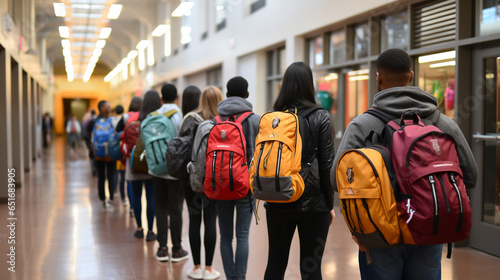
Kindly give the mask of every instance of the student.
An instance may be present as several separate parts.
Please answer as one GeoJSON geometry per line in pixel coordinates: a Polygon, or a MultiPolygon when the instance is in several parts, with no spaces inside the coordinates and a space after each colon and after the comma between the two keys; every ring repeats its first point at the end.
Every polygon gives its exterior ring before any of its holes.
{"type": "MultiPolygon", "coordinates": [[[[159,261],[168,261],[169,259],[173,262],[179,262],[188,258],[188,253],[181,247],[182,216],[182,212],[184,197],[183,182],[169,175],[155,175],[150,170],[153,180],[155,203],[155,212],[157,220],[157,239],[159,243],[159,247],[156,256],[159,261]],[[167,242],[168,231],[169,227],[171,232],[171,240],[173,245],[171,258],[169,256],[167,242]]],[[[182,119],[182,113],[180,109],[176,104],[178,98],[176,86],[172,84],[164,84],[161,90],[162,97],[157,110],[152,108],[146,109],[143,104],[139,117],[141,122],[151,113],[155,111],[160,115],[173,110],[179,111],[170,117],[178,133],[182,119]]],[[[144,103],[147,103],[145,98],[144,103]]]]}
{"type": "MultiPolygon", "coordinates": [[[[375,95],[372,107],[394,116],[397,120],[406,110],[411,110],[418,114],[422,119],[429,118],[437,109],[437,99],[432,95],[416,87],[409,86],[414,76],[411,64],[411,59],[405,51],[398,49],[389,49],[380,54],[376,63],[376,75],[379,92],[375,95]]],[[[443,245],[413,245],[399,244],[399,245],[383,249],[370,249],[370,256],[373,262],[368,266],[366,259],[365,248],[360,246],[358,258],[360,271],[362,279],[430,279],[441,279],[441,259],[443,245]]],[[[441,114],[436,125],[440,130],[451,135],[456,141],[460,163],[460,167],[463,172],[465,185],[469,188],[475,187],[477,176],[477,168],[471,151],[458,125],[451,119],[441,114]]],[[[369,114],[362,114],[351,121],[345,132],[336,155],[335,164],[344,152],[350,149],[360,148],[365,145],[364,140],[371,131],[382,131],[385,126],[384,122],[369,114]]],[[[335,172],[332,172],[333,182],[336,188],[335,172]]]]}
{"type": "MultiPolygon", "coordinates": [[[[184,180],[184,188],[186,203],[188,207],[189,217],[189,238],[194,267],[188,271],[187,275],[193,279],[216,279],[220,277],[220,273],[211,267],[215,250],[217,236],[216,229],[216,222],[217,216],[214,201],[209,200],[204,193],[193,192],[189,180],[184,180]],[[205,269],[201,269],[201,227],[202,219],[204,224],[205,269]]],[[[195,109],[194,113],[198,114],[203,120],[212,120],[217,114],[217,105],[222,99],[222,94],[218,88],[211,86],[204,89],[200,96],[200,91],[197,87],[191,86],[185,89],[183,95],[183,115],[195,109]]],[[[196,118],[192,116],[186,116],[178,136],[190,136],[193,144],[195,134],[200,121],[196,118]]]]}
{"type": "MultiPolygon", "coordinates": [[[[115,192],[119,189],[122,202],[123,206],[127,206],[128,204],[127,200],[125,198],[125,165],[124,167],[122,161],[118,161],[115,163],[117,163],[115,175],[115,184],[114,188],[115,192]]],[[[112,117],[112,122],[114,129],[115,127],[115,132],[120,132],[116,130],[116,129],[119,122],[122,118],[123,112],[124,114],[124,109],[122,105],[119,105],[114,108],[115,116],[112,117]]]]}
{"type": "Polygon", "coordinates": [[[77,116],[72,116],[70,120],[68,122],[66,128],[67,136],[67,140],[71,150],[71,158],[75,160],[77,153],[77,148],[81,133],[81,126],[79,122],[76,117],[77,116]]]}
{"type": "MultiPolygon", "coordinates": [[[[297,201],[290,203],[265,203],[267,222],[269,246],[268,261],[264,280],[276,280],[283,279],[288,262],[289,252],[295,229],[298,228],[300,247],[300,268],[302,279],[322,279],[321,270],[322,259],[329,228],[335,217],[333,209],[333,200],[334,196],[333,187],[330,180],[330,171],[334,157],[332,129],[329,114],[326,110],[318,109],[304,117],[308,127],[307,140],[306,135],[302,136],[303,145],[302,158],[313,158],[314,150],[306,148],[316,144],[317,151],[315,156],[318,160],[318,174],[310,174],[304,179],[305,191],[297,201]]],[[[304,109],[316,107],[314,83],[310,67],[302,62],[295,62],[289,66],[285,72],[279,95],[274,104],[273,109],[283,111],[296,106],[299,115],[304,109]]]]}
{"type": "MultiPolygon", "coordinates": [[[[249,232],[255,200],[250,190],[246,197],[236,200],[216,200],[216,206],[219,219],[219,228],[221,236],[220,250],[226,276],[227,280],[240,280],[245,279],[246,274],[249,250],[248,240],[249,232]],[[233,238],[236,230],[236,254],[233,253],[233,238]],[[235,211],[236,213],[236,225],[234,222],[235,211]]],[[[252,111],[252,104],[245,99],[249,97],[248,86],[248,82],[242,77],[238,76],[229,80],[226,85],[227,89],[226,99],[219,103],[218,108],[218,112],[222,121],[226,120],[231,116],[238,116],[243,113],[252,111]]],[[[245,137],[246,143],[247,162],[250,163],[253,156],[255,145],[255,139],[259,129],[260,116],[253,114],[242,122],[243,133],[245,137]]]]}
{"type": "MultiPolygon", "coordinates": [[[[98,182],[98,193],[104,209],[112,211],[114,210],[113,201],[114,189],[113,191],[114,181],[114,174],[116,167],[116,162],[108,158],[95,158],[95,163],[97,172],[98,182]],[[108,183],[109,199],[106,203],[105,190],[105,184],[107,178],[108,183]]],[[[92,134],[92,138],[91,143],[94,143],[93,139],[94,137],[93,132],[95,124],[101,120],[107,121],[109,117],[111,110],[110,105],[108,101],[103,100],[98,103],[99,116],[95,119],[91,120],[88,125],[88,131],[92,134]]]]}
{"type": "MultiPolygon", "coordinates": [[[[148,225],[148,231],[146,237],[147,242],[156,240],[157,236],[153,231],[154,215],[154,196],[152,178],[150,174],[133,173],[130,166],[130,158],[127,156],[125,166],[125,179],[127,180],[129,200],[130,200],[131,210],[135,217],[137,228],[133,236],[140,239],[144,238],[144,230],[142,224],[142,200],[143,186],[146,193],[146,203],[147,201],[146,213],[148,225]]],[[[116,131],[119,132],[125,129],[126,124],[135,120],[139,120],[139,111],[143,108],[147,111],[154,110],[160,103],[158,92],[152,91],[154,92],[147,92],[144,99],[144,106],[142,98],[138,97],[133,98],[129,106],[128,113],[123,115],[117,125],[116,131]]]]}
{"type": "Polygon", "coordinates": [[[93,122],[94,122],[96,117],[96,113],[94,109],[89,109],[87,113],[84,116],[82,121],[83,123],[82,127],[83,131],[82,132],[82,136],[85,142],[86,146],[88,150],[88,154],[92,171],[92,176],[96,176],[97,172],[95,164],[95,160],[93,150],[92,140],[92,136],[93,122]],[[92,123],[92,128],[91,126],[92,123]]]}
{"type": "Polygon", "coordinates": [[[43,117],[42,122],[43,143],[43,147],[46,148],[47,148],[50,143],[51,139],[52,132],[53,126],[53,120],[49,113],[47,112],[46,112],[43,117]]]}

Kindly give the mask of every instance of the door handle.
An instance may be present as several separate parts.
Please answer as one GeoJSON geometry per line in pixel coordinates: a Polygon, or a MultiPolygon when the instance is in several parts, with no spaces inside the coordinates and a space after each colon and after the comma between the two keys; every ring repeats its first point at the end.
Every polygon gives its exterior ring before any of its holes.
{"type": "Polygon", "coordinates": [[[481,135],[481,134],[477,132],[477,133],[473,135],[473,138],[476,139],[476,142],[480,140],[487,141],[500,141],[500,135],[481,135]]]}

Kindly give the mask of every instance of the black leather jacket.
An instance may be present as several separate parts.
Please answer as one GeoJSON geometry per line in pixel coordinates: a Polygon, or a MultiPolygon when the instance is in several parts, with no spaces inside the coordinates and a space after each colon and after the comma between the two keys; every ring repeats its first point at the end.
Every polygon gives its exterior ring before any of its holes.
{"type": "MultiPolygon", "coordinates": [[[[329,113],[323,109],[319,109],[314,111],[305,117],[303,122],[300,122],[300,129],[303,147],[302,154],[302,169],[300,173],[304,179],[305,183],[305,190],[303,194],[297,201],[290,203],[265,203],[266,210],[277,211],[310,212],[328,212],[333,209],[334,203],[334,191],[333,186],[330,180],[330,172],[335,155],[334,150],[333,133],[329,113]]],[[[301,109],[305,110],[299,106],[298,111],[299,118],[301,115],[301,109]]]]}

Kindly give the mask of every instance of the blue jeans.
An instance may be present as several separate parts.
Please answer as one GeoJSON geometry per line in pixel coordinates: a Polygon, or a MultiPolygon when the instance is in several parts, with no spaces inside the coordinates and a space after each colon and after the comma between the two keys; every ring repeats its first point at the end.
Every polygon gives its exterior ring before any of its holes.
{"type": "Polygon", "coordinates": [[[119,189],[122,201],[125,199],[125,170],[116,170],[114,179],[115,183],[114,190],[116,190],[119,185],[119,189]],[[118,180],[118,177],[120,177],[120,180],[118,180]]]}
{"type": "Polygon", "coordinates": [[[133,193],[131,181],[127,180],[127,193],[129,201],[130,207],[130,209],[133,209],[133,193]]]}
{"type": "Polygon", "coordinates": [[[245,279],[246,275],[249,249],[248,237],[255,201],[250,191],[246,197],[238,200],[231,200],[227,201],[221,200],[216,200],[216,207],[219,220],[219,226],[221,237],[221,255],[227,280],[245,279]],[[236,253],[233,255],[233,249],[232,242],[234,234],[234,214],[236,208],[236,253]]]}
{"type": "Polygon", "coordinates": [[[133,192],[134,197],[132,202],[134,203],[133,208],[137,225],[138,228],[142,228],[142,199],[142,195],[143,183],[146,191],[146,196],[147,206],[146,211],[148,223],[148,231],[153,231],[153,224],[155,215],[154,204],[154,195],[153,182],[150,178],[149,180],[139,180],[131,181],[133,192]]]}
{"type": "Polygon", "coordinates": [[[380,279],[387,280],[398,280],[402,279],[409,280],[418,280],[422,279],[431,280],[437,280],[441,279],[441,261],[443,246],[442,244],[436,245],[414,245],[400,244],[395,247],[384,249],[370,249],[369,254],[373,262],[368,266],[366,259],[366,253],[359,251],[358,257],[361,279],[374,280],[380,279]]]}

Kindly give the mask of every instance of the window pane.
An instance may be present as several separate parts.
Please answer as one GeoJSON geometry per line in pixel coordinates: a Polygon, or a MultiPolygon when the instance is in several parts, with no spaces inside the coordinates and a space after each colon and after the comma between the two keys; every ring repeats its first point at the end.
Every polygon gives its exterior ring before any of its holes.
{"type": "Polygon", "coordinates": [[[397,48],[405,50],[408,48],[407,35],[409,31],[408,20],[408,15],[406,11],[399,14],[387,17],[382,20],[381,35],[381,52],[391,48],[397,48]]]}
{"type": "Polygon", "coordinates": [[[347,127],[350,121],[357,116],[365,112],[368,108],[368,89],[369,69],[360,69],[362,70],[353,71],[346,73],[346,80],[345,113],[345,127],[347,127]]]}
{"type": "Polygon", "coordinates": [[[279,58],[278,65],[278,73],[276,74],[284,74],[285,71],[287,67],[286,54],[286,49],[284,48],[278,50],[278,60],[279,58]]]}
{"type": "Polygon", "coordinates": [[[479,35],[485,35],[499,33],[500,31],[500,1],[496,0],[479,0],[476,2],[478,7],[477,10],[478,11],[476,17],[478,22],[478,26],[477,30],[479,35]]]}
{"type": "Polygon", "coordinates": [[[226,0],[216,0],[216,20],[217,30],[219,30],[225,27],[225,23],[227,16],[227,4],[226,0]]]}
{"type": "Polygon", "coordinates": [[[324,65],[323,64],[324,60],[323,47],[323,37],[321,36],[317,36],[319,37],[313,38],[310,42],[310,64],[311,62],[313,67],[324,65]]]}
{"type": "Polygon", "coordinates": [[[455,99],[455,51],[450,51],[448,52],[439,53],[418,57],[418,64],[419,73],[418,82],[418,86],[425,91],[435,96],[438,100],[438,109],[449,117],[454,119],[455,113],[454,107],[455,99]]]}
{"type": "Polygon", "coordinates": [[[316,80],[316,85],[317,89],[316,98],[318,100],[322,107],[329,111],[332,114],[337,114],[338,110],[338,106],[337,102],[338,98],[338,81],[339,75],[335,72],[315,72],[316,80]]]}
{"type": "Polygon", "coordinates": [[[338,31],[331,34],[330,43],[330,63],[337,63],[344,62],[346,54],[345,56],[346,51],[345,46],[345,32],[345,30],[338,31]]]}
{"type": "Polygon", "coordinates": [[[355,30],[355,59],[363,58],[368,56],[369,38],[370,34],[369,33],[369,27],[367,22],[366,24],[362,24],[355,27],[354,32],[355,30]]]}
{"type": "Polygon", "coordinates": [[[252,0],[251,7],[250,6],[251,12],[252,13],[253,13],[262,8],[265,6],[266,2],[265,0],[252,0]]]}

